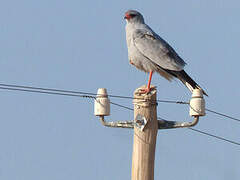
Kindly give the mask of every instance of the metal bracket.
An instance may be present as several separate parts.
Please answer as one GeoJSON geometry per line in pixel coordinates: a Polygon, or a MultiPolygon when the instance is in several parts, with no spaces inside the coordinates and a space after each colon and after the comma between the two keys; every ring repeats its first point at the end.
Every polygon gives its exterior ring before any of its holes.
{"type": "Polygon", "coordinates": [[[142,131],[143,131],[148,121],[147,121],[145,117],[139,114],[138,113],[134,121],[135,126],[138,128],[142,131]]]}
{"type": "Polygon", "coordinates": [[[199,119],[199,116],[194,116],[194,120],[191,122],[182,122],[172,121],[162,120],[158,120],[158,129],[166,129],[179,128],[190,127],[194,126],[198,123],[199,119]]]}
{"type": "Polygon", "coordinates": [[[107,127],[123,128],[134,128],[134,121],[122,121],[110,122],[106,122],[104,118],[104,116],[99,116],[100,118],[100,120],[102,124],[103,125],[107,127]]]}
{"type": "Polygon", "coordinates": [[[107,127],[124,128],[134,128],[134,126],[138,128],[142,131],[143,131],[147,123],[147,121],[145,117],[139,114],[138,113],[134,121],[122,121],[110,122],[106,122],[104,118],[104,116],[99,116],[100,118],[101,123],[105,126],[107,127]]]}
{"type": "MultiPolygon", "coordinates": [[[[134,128],[134,126],[143,131],[146,126],[148,122],[145,117],[139,114],[137,114],[136,119],[135,117],[134,121],[125,121],[107,122],[105,121],[104,116],[99,116],[102,124],[107,127],[124,128],[134,128]]],[[[179,128],[190,127],[194,126],[198,123],[199,119],[199,116],[194,116],[194,120],[191,122],[182,122],[172,121],[162,120],[158,120],[158,129],[168,129],[179,128]]]]}

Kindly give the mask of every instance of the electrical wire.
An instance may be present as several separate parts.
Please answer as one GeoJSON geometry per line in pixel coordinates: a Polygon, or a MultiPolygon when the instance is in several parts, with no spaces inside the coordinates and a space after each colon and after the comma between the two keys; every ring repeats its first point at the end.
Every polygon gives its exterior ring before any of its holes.
{"type": "Polygon", "coordinates": [[[77,91],[65,90],[50,88],[35,87],[31,86],[16,85],[10,84],[6,84],[0,83],[0,86],[13,88],[24,89],[37,90],[46,91],[50,92],[49,91],[55,92],[68,93],[75,94],[90,95],[95,96],[98,94],[94,93],[85,92],[77,91]]]}
{"type": "Polygon", "coordinates": [[[115,103],[111,101],[110,102],[110,103],[116,106],[127,109],[133,111],[135,109],[125,106],[121,105],[117,103],[115,103]]]}
{"type": "MultiPolygon", "coordinates": [[[[0,83],[0,86],[11,88],[18,88],[18,89],[20,92],[19,88],[22,89],[38,90],[45,91],[58,92],[62,93],[79,94],[84,95],[95,96],[102,95],[100,94],[88,92],[76,91],[69,90],[65,90],[52,88],[46,88],[38,87],[28,86],[18,85],[8,84],[0,83]]],[[[157,102],[162,103],[168,103],[185,104],[189,104],[188,102],[180,101],[166,100],[162,100],[158,99],[157,102]]],[[[108,97],[117,98],[126,99],[130,99],[134,100],[135,99],[142,99],[140,98],[136,98],[128,96],[113,95],[109,94],[108,93],[108,97]]],[[[0,88],[0,89],[4,89],[5,88],[0,88]]],[[[7,89],[10,90],[14,90],[12,89],[7,89]]]]}
{"type": "MultiPolygon", "coordinates": [[[[191,127],[188,127],[188,129],[199,133],[202,134],[215,138],[223,141],[237,145],[240,145],[240,143],[235,141],[230,140],[216,135],[211,134],[207,132],[205,132],[201,130],[196,129],[191,127]]],[[[158,120],[162,120],[167,121],[167,120],[160,117],[157,117],[158,120]]]]}
{"type": "Polygon", "coordinates": [[[72,94],[68,93],[52,92],[48,91],[36,90],[27,89],[13,88],[4,87],[0,87],[0,89],[6,90],[19,91],[28,92],[37,93],[48,94],[55,95],[70,96],[75,97],[90,98],[95,98],[95,96],[84,95],[72,94]]]}
{"type": "MultiPolygon", "coordinates": [[[[237,145],[240,145],[240,143],[239,143],[235,141],[230,140],[216,135],[211,134],[207,132],[200,130],[190,127],[187,129],[200,133],[200,134],[204,134],[204,135],[212,137],[223,141],[237,145]]],[[[135,109],[125,106],[123,106],[119,104],[110,102],[111,103],[118,106],[119,107],[121,107],[132,111],[135,109]]],[[[157,119],[162,120],[168,121],[167,120],[160,117],[157,117],[157,119]]]]}
{"type": "MultiPolygon", "coordinates": [[[[20,91],[31,92],[48,94],[61,95],[72,96],[81,97],[85,97],[96,96],[100,94],[78,91],[66,90],[50,88],[46,88],[29,86],[17,85],[0,83],[0,89],[11,90],[20,91]],[[1,87],[2,86],[4,87],[1,87]]],[[[234,117],[221,113],[205,108],[207,109],[205,110],[215,114],[240,122],[240,119],[234,117]]],[[[189,104],[189,102],[182,101],[166,100],[162,100],[158,99],[157,102],[162,103],[166,103],[185,104],[189,104]]],[[[118,98],[131,99],[135,99],[137,98],[127,96],[113,95],[110,94],[109,97],[118,98]]]]}
{"type": "Polygon", "coordinates": [[[236,145],[240,145],[240,143],[230,140],[226,139],[227,138],[222,138],[222,137],[211,134],[197,129],[189,127],[188,129],[189,129],[196,132],[209,136],[213,137],[220,140],[231,143],[236,145]]]}
{"type": "MultiPolygon", "coordinates": [[[[49,94],[58,95],[72,96],[81,97],[89,97],[93,98],[94,96],[98,96],[99,94],[87,92],[78,91],[66,90],[50,88],[46,88],[29,86],[17,85],[0,83],[0,89],[10,90],[21,91],[39,93],[49,94]]],[[[208,111],[215,114],[240,122],[240,119],[221,113],[206,108],[206,111],[208,111]]],[[[184,104],[188,104],[189,106],[189,102],[182,101],[166,100],[161,100],[159,99],[155,101],[161,103],[167,103],[184,104]]],[[[139,99],[137,98],[127,96],[113,95],[111,95],[111,94],[107,96],[110,97],[115,98],[134,99],[139,99]]]]}
{"type": "MultiPolygon", "coordinates": [[[[0,88],[1,89],[5,90],[20,91],[26,92],[39,93],[46,94],[57,95],[70,96],[74,97],[91,98],[96,99],[96,97],[95,96],[83,95],[79,95],[79,93],[84,94],[91,94],[96,95],[92,93],[88,93],[78,92],[76,93],[78,94],[72,94],[77,92],[76,91],[70,91],[54,89],[40,88],[34,88],[32,87],[30,88],[26,86],[18,86],[12,85],[8,87],[1,87],[0,88]],[[22,88],[27,88],[25,89],[20,89],[22,88]],[[55,92],[50,92],[52,91],[57,91],[55,92]],[[20,88],[15,88],[18,87],[20,88]],[[64,92],[66,93],[61,93],[64,92]],[[36,90],[37,89],[39,90],[36,90]]],[[[120,107],[130,110],[134,111],[133,110],[133,108],[132,108],[115,103],[111,101],[110,102],[110,103],[116,106],[120,107]]],[[[0,85],[1,86],[2,84],[0,85]]]]}
{"type": "MultiPolygon", "coordinates": [[[[240,143],[239,143],[235,141],[230,140],[216,135],[211,134],[207,132],[200,130],[190,127],[187,129],[200,133],[200,134],[204,134],[204,135],[212,137],[223,141],[237,145],[240,145],[240,143]]],[[[132,111],[135,109],[125,106],[115,103],[111,102],[110,103],[122,108],[124,108],[132,111]]],[[[162,120],[168,121],[167,120],[160,117],[157,117],[157,119],[162,120]]]]}
{"type": "Polygon", "coordinates": [[[205,110],[218,115],[231,119],[236,121],[240,122],[240,119],[232,117],[228,115],[214,111],[209,109],[205,108],[205,110]]]}
{"type": "MultiPolygon", "coordinates": [[[[44,88],[29,86],[14,85],[6,84],[1,84],[0,82],[0,89],[6,90],[17,91],[28,92],[45,94],[58,95],[76,97],[85,98],[89,98],[96,99],[96,96],[100,94],[85,92],[77,91],[73,91],[56,89],[48,88],[44,88]]],[[[236,145],[240,145],[240,143],[218,136],[211,134],[210,133],[195,129],[196,128],[187,128],[189,129],[196,132],[209,136],[216,138],[223,141],[231,143],[236,145]]],[[[208,109],[205,110],[207,111],[236,121],[240,121],[240,119],[229,116],[225,114],[221,113],[208,109]]],[[[189,102],[180,101],[160,100],[156,100],[157,102],[166,103],[186,104],[189,104],[189,102]]],[[[135,109],[110,101],[110,103],[116,106],[133,111],[135,109]]],[[[135,98],[126,96],[112,95],[108,95],[109,97],[118,98],[133,99],[137,99],[135,98]]],[[[158,118],[161,119],[163,118],[158,118]]]]}

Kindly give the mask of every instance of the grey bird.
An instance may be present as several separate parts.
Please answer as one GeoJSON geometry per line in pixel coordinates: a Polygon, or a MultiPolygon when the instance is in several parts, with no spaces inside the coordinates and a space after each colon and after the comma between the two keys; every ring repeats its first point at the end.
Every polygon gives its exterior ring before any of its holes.
{"type": "Polygon", "coordinates": [[[163,39],[150,28],[144,21],[142,14],[135,10],[128,10],[125,14],[124,18],[126,19],[126,37],[128,50],[128,54],[129,62],[137,68],[145,72],[149,72],[149,78],[147,88],[142,90],[142,93],[148,93],[150,90],[150,86],[153,72],[156,72],[165,78],[170,81],[174,78],[178,78],[191,92],[195,89],[201,89],[206,96],[208,95],[202,89],[183,69],[186,64],[184,61],[167,42],[163,39]]]}

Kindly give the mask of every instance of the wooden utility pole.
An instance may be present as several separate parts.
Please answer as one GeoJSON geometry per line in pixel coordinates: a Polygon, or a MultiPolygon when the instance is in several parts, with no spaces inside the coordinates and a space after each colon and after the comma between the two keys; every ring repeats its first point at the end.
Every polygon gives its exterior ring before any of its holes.
{"type": "Polygon", "coordinates": [[[126,121],[106,122],[104,117],[110,115],[110,102],[108,98],[107,91],[105,88],[98,88],[98,94],[95,100],[95,108],[94,114],[100,118],[101,123],[105,126],[109,127],[122,128],[134,128],[134,140],[132,158],[132,180],[154,180],[154,168],[155,152],[157,132],[159,128],[160,129],[182,128],[195,126],[199,122],[199,117],[205,115],[205,103],[202,90],[198,89],[193,90],[192,98],[190,102],[190,116],[194,116],[194,120],[191,122],[182,122],[161,120],[157,120],[157,112],[156,108],[157,104],[156,97],[156,91],[155,87],[151,87],[151,91],[147,94],[143,94],[140,90],[146,87],[143,86],[135,90],[134,95],[134,121],[126,121]]]}
{"type": "Polygon", "coordinates": [[[139,93],[142,87],[136,89],[134,93],[134,120],[138,114],[142,116],[148,121],[147,122],[143,130],[135,126],[134,127],[134,139],[132,159],[132,180],[154,180],[154,168],[155,150],[157,133],[158,129],[157,114],[156,105],[157,107],[156,98],[156,90],[153,86],[150,94],[143,94],[139,93]]]}

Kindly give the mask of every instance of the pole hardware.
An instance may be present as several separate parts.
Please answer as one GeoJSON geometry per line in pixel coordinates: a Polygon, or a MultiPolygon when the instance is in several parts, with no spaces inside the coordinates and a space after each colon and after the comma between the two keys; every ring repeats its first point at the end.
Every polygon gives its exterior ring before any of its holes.
{"type": "MultiPolygon", "coordinates": [[[[137,114],[137,115],[133,121],[122,121],[110,122],[106,122],[104,116],[109,116],[110,114],[110,101],[108,97],[107,90],[104,88],[99,88],[97,94],[97,96],[95,100],[94,114],[100,118],[101,123],[105,126],[109,127],[122,128],[134,128],[135,125],[138,128],[142,131],[143,131],[148,121],[147,121],[145,117],[139,114],[137,114]]],[[[169,129],[178,128],[191,127],[196,125],[199,121],[199,117],[205,115],[205,101],[203,97],[203,93],[201,89],[194,89],[192,95],[192,97],[189,104],[190,104],[190,108],[189,112],[190,116],[194,117],[194,120],[190,122],[166,121],[168,120],[158,120],[158,129],[169,129]]],[[[133,103],[138,109],[142,107],[147,107],[152,105],[156,105],[158,104],[152,102],[147,99],[143,99],[141,100],[137,99],[137,103],[136,104],[136,99],[134,99],[133,103]]]]}
{"type": "Polygon", "coordinates": [[[194,118],[192,122],[183,122],[160,120],[157,119],[157,102],[156,97],[157,91],[155,87],[151,87],[150,93],[144,94],[142,92],[143,86],[135,90],[134,95],[133,101],[134,107],[134,121],[123,121],[109,122],[105,121],[105,116],[110,116],[110,101],[108,98],[107,90],[104,88],[100,88],[95,99],[94,108],[94,114],[100,118],[100,122],[105,126],[109,127],[128,128],[133,128],[134,130],[133,140],[132,163],[132,180],[154,180],[154,167],[155,155],[156,141],[158,129],[162,129],[179,128],[195,126],[199,122],[199,117],[205,115],[205,102],[203,98],[202,90],[197,89],[193,90],[192,97],[189,104],[190,108],[189,114],[194,118]]]}
{"type": "Polygon", "coordinates": [[[191,122],[182,122],[172,121],[162,120],[158,120],[158,129],[167,129],[178,128],[191,127],[196,125],[199,121],[199,117],[201,116],[205,116],[205,101],[203,97],[203,93],[201,89],[194,89],[192,95],[192,97],[190,101],[190,107],[189,114],[194,117],[194,120],[191,122]]]}
{"type": "Polygon", "coordinates": [[[134,125],[142,131],[147,123],[147,122],[146,118],[140,115],[140,114],[136,116],[135,120],[127,121],[126,121],[106,122],[104,116],[109,116],[110,114],[110,100],[108,99],[107,90],[104,88],[99,88],[97,94],[94,105],[94,112],[95,116],[99,116],[101,124],[107,127],[124,128],[134,128],[134,125]]]}
{"type": "Polygon", "coordinates": [[[140,129],[142,131],[143,131],[148,121],[147,121],[145,117],[140,114],[137,114],[136,118],[135,119],[135,123],[134,123],[136,127],[140,129]]]}

